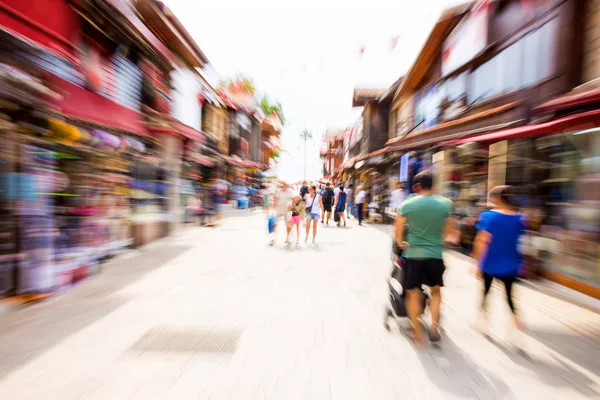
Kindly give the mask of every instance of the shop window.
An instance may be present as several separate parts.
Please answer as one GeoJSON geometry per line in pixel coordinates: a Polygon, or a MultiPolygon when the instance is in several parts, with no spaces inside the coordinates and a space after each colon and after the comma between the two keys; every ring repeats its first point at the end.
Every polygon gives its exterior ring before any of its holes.
{"type": "Polygon", "coordinates": [[[520,83],[522,46],[522,42],[520,41],[502,51],[497,57],[498,60],[496,74],[497,74],[496,89],[496,93],[508,93],[516,91],[520,88],[520,83]]]}
{"type": "Polygon", "coordinates": [[[470,76],[471,82],[468,98],[470,105],[495,95],[514,92],[524,87],[533,85],[551,76],[555,71],[554,55],[557,27],[557,21],[555,18],[505,49],[490,60],[486,62],[473,71],[470,76]]]}
{"type": "Polygon", "coordinates": [[[140,215],[162,213],[166,213],[167,209],[166,199],[167,183],[167,172],[164,166],[159,165],[158,163],[141,160],[136,160],[134,169],[133,196],[132,201],[136,215],[140,215]]]}
{"type": "Polygon", "coordinates": [[[476,69],[471,75],[471,86],[469,94],[469,103],[472,104],[489,97],[499,92],[497,74],[498,58],[493,58],[476,69]]]}
{"type": "Polygon", "coordinates": [[[538,82],[541,78],[541,71],[540,64],[538,61],[540,38],[539,31],[535,31],[527,35],[523,40],[523,49],[522,80],[521,82],[522,86],[528,86],[538,82]]]}

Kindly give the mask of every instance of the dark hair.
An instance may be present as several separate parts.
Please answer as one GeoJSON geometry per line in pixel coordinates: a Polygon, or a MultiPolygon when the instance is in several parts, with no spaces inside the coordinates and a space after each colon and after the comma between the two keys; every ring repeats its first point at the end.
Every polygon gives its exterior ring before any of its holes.
{"type": "Polygon", "coordinates": [[[424,171],[419,173],[414,177],[413,181],[413,185],[419,184],[420,185],[422,190],[431,190],[433,186],[433,178],[432,174],[428,171],[424,171]]]}
{"type": "Polygon", "coordinates": [[[509,207],[513,209],[519,209],[519,204],[516,191],[513,186],[496,186],[491,190],[489,194],[490,198],[494,197],[500,199],[500,201],[509,207]]]}
{"type": "Polygon", "coordinates": [[[326,187],[330,187],[331,186],[330,182],[327,182],[326,185],[326,187]]]}
{"type": "Polygon", "coordinates": [[[316,193],[316,185],[312,185],[311,184],[310,189],[313,189],[316,193]]]}
{"type": "Polygon", "coordinates": [[[341,187],[339,187],[341,192],[344,192],[344,187],[342,183],[340,186],[341,187]]]}

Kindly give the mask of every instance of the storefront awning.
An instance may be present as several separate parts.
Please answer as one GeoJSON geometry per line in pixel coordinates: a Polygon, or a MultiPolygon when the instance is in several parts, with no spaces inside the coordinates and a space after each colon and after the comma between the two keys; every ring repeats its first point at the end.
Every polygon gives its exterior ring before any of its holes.
{"type": "Polygon", "coordinates": [[[534,112],[538,113],[555,111],[584,106],[592,103],[596,103],[600,102],[600,87],[592,87],[594,88],[575,90],[555,98],[540,105],[534,108],[534,112]]]}
{"type": "Polygon", "coordinates": [[[502,130],[473,137],[444,142],[443,145],[456,145],[473,142],[489,142],[547,135],[578,131],[579,130],[594,128],[600,126],[600,110],[594,110],[565,117],[544,123],[537,124],[502,130]]]}
{"type": "Polygon", "coordinates": [[[354,166],[354,162],[356,161],[358,157],[353,157],[342,164],[340,168],[343,170],[351,168],[354,166]]]}
{"type": "Polygon", "coordinates": [[[359,156],[355,159],[358,161],[364,160],[382,155],[386,153],[389,149],[389,147],[385,147],[383,148],[378,150],[364,155],[359,156]]]}
{"type": "Polygon", "coordinates": [[[77,49],[76,40],[81,29],[80,17],[72,7],[66,2],[61,1],[47,2],[16,0],[0,1],[0,26],[9,33],[28,42],[33,42],[42,47],[73,61],[77,59],[75,54],[77,49]]]}
{"type": "Polygon", "coordinates": [[[206,143],[207,139],[206,140],[206,135],[202,132],[188,126],[182,123],[178,122],[177,121],[177,126],[176,126],[179,133],[189,139],[200,141],[202,143],[206,143]]]}
{"type": "Polygon", "coordinates": [[[102,125],[105,127],[135,133],[139,135],[149,135],[146,128],[141,114],[131,109],[116,103],[93,92],[53,75],[48,75],[48,79],[58,90],[64,94],[63,99],[55,103],[55,106],[59,108],[60,112],[67,117],[89,123],[102,125]]]}
{"type": "Polygon", "coordinates": [[[209,158],[205,156],[196,154],[190,159],[194,162],[205,167],[210,168],[214,167],[215,163],[209,158]]]}

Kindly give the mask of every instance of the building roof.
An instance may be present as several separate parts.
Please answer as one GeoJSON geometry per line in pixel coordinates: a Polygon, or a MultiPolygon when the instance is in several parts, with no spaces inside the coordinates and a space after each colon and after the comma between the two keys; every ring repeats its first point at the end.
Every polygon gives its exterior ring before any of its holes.
{"type": "Polygon", "coordinates": [[[400,76],[381,96],[380,95],[379,102],[384,102],[393,100],[395,94],[397,90],[403,81],[404,80],[404,76],[400,76]]]}
{"type": "Polygon", "coordinates": [[[162,2],[151,0],[136,0],[133,4],[136,11],[140,14],[144,21],[145,25],[158,35],[165,44],[184,59],[188,63],[193,67],[201,68],[208,63],[208,59],[175,16],[166,7],[162,2]]]}
{"type": "Polygon", "coordinates": [[[473,1],[445,9],[433,28],[420,52],[414,62],[396,91],[394,98],[401,96],[405,93],[410,93],[416,88],[438,54],[443,42],[448,36],[456,25],[462,18],[473,6],[476,1],[473,1]]]}
{"type": "Polygon", "coordinates": [[[353,95],[353,107],[360,107],[365,105],[366,103],[371,102],[378,101],[381,96],[386,92],[386,88],[377,88],[379,89],[371,88],[355,88],[353,95]]]}

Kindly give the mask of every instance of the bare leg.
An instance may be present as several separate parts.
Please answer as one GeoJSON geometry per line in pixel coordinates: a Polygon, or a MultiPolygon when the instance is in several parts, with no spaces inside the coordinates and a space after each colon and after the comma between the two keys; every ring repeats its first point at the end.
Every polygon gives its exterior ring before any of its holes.
{"type": "Polygon", "coordinates": [[[312,221],[309,219],[307,219],[306,222],[306,233],[305,242],[307,241],[309,236],[310,228],[312,221]]]}
{"type": "Polygon", "coordinates": [[[345,227],[346,225],[346,219],[344,213],[345,212],[340,212],[340,221],[343,221],[344,225],[345,227]]]}
{"type": "Polygon", "coordinates": [[[414,337],[415,341],[419,344],[424,344],[423,333],[423,328],[419,320],[419,316],[421,315],[422,311],[422,290],[419,288],[415,289],[411,289],[407,290],[406,297],[406,302],[407,312],[414,330],[414,337]]]}
{"type": "Polygon", "coordinates": [[[431,337],[434,342],[436,338],[439,339],[439,335],[438,324],[440,315],[441,299],[441,290],[440,286],[430,287],[431,295],[430,305],[431,315],[431,337]]]}
{"type": "Polygon", "coordinates": [[[292,227],[291,222],[290,224],[287,220],[285,221],[286,225],[286,242],[284,243],[289,243],[289,240],[292,227]]]}
{"type": "Polygon", "coordinates": [[[317,232],[317,228],[318,226],[317,221],[313,221],[313,244],[315,241],[317,232]]]}
{"type": "Polygon", "coordinates": [[[299,242],[300,234],[300,224],[299,222],[294,225],[296,225],[297,239],[296,244],[300,243],[299,242]]]}

